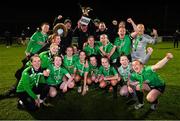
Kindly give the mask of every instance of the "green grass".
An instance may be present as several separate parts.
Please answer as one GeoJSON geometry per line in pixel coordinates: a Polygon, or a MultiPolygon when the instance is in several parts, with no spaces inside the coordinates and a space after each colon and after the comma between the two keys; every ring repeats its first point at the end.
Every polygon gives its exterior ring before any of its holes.
{"type": "MultiPolygon", "coordinates": [[[[139,110],[134,110],[132,105],[129,106],[125,104],[126,99],[122,97],[118,96],[118,99],[113,99],[112,93],[105,94],[102,90],[98,89],[99,90],[92,89],[84,96],[79,95],[75,89],[67,93],[64,100],[63,100],[58,97],[52,103],[56,106],[53,108],[47,108],[41,109],[35,112],[28,112],[24,110],[20,110],[16,108],[17,103],[17,99],[16,97],[4,99],[0,100],[0,119],[18,119],[51,119],[98,119],[143,119],[150,120],[155,119],[162,120],[160,119],[169,120],[180,119],[179,111],[180,107],[180,82],[179,84],[180,76],[180,64],[179,66],[180,58],[179,54],[180,49],[173,49],[173,43],[167,42],[163,42],[152,46],[154,50],[148,65],[155,64],[159,60],[164,57],[167,52],[172,52],[174,56],[174,59],[168,62],[166,66],[157,72],[161,75],[161,76],[166,82],[166,89],[164,94],[159,99],[160,103],[157,111],[153,112],[149,110],[151,106],[145,100],[145,107],[139,110]]],[[[2,93],[10,87],[11,87],[15,80],[14,74],[17,69],[21,67],[21,60],[23,59],[25,47],[17,45],[13,45],[13,47],[7,49],[4,45],[0,45],[0,93],[2,93]]]]}

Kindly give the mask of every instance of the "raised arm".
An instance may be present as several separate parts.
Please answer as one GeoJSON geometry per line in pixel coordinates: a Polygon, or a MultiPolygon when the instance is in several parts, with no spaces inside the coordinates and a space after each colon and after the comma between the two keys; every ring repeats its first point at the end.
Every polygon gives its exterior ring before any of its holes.
{"type": "Polygon", "coordinates": [[[159,69],[163,67],[169,60],[173,58],[173,57],[172,53],[167,53],[165,57],[157,63],[156,64],[152,66],[152,70],[154,70],[154,71],[159,69]]]}
{"type": "Polygon", "coordinates": [[[131,24],[135,32],[136,30],[137,32],[137,27],[133,20],[131,19],[133,18],[129,18],[128,17],[127,22],[131,24]]]}
{"type": "Polygon", "coordinates": [[[147,49],[147,53],[143,60],[142,61],[143,64],[146,64],[148,61],[153,51],[153,48],[149,47],[147,49]]]}

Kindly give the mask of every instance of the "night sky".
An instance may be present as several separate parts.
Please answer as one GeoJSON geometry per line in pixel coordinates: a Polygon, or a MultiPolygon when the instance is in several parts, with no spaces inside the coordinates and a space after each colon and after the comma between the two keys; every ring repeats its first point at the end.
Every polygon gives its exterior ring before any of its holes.
{"type": "Polygon", "coordinates": [[[156,28],[159,32],[160,35],[171,35],[180,24],[180,8],[177,3],[171,1],[163,0],[155,0],[139,2],[136,0],[107,0],[69,0],[61,1],[63,0],[55,1],[47,1],[49,2],[41,1],[28,1],[24,0],[24,2],[19,3],[8,0],[1,4],[0,11],[1,18],[0,21],[0,34],[2,34],[5,30],[9,30],[13,32],[13,33],[17,35],[21,33],[22,29],[27,28],[25,27],[29,26],[33,32],[42,22],[48,22],[52,25],[54,18],[60,14],[65,18],[69,17],[73,22],[73,27],[76,25],[77,21],[81,16],[80,6],[89,6],[94,10],[90,12],[91,19],[98,18],[106,22],[106,23],[110,23],[112,19],[121,20],[125,20],[129,17],[133,18],[136,23],[144,23],[146,28],[156,28]]]}

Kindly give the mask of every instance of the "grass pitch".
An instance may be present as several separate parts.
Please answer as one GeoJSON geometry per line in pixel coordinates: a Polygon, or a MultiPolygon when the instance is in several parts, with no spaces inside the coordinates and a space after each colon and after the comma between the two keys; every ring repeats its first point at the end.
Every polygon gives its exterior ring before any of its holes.
{"type": "MultiPolygon", "coordinates": [[[[18,120],[22,119],[26,120],[41,119],[83,119],[87,120],[96,119],[96,120],[101,119],[113,120],[118,119],[141,119],[150,120],[154,119],[163,120],[175,120],[180,119],[180,115],[179,111],[180,107],[180,82],[179,84],[180,76],[180,49],[173,49],[173,43],[169,42],[162,42],[155,45],[149,45],[153,47],[154,51],[152,55],[150,60],[147,65],[151,65],[154,64],[164,57],[167,52],[173,52],[174,58],[165,65],[162,69],[157,71],[160,75],[166,82],[166,88],[164,93],[159,99],[160,103],[156,111],[150,111],[150,105],[145,100],[145,105],[142,109],[138,110],[134,110],[133,105],[126,105],[125,102],[127,99],[118,95],[118,99],[113,99],[112,93],[105,93],[99,89],[90,88],[89,92],[84,96],[77,93],[77,89],[72,90],[65,95],[65,100],[58,97],[53,101],[54,107],[50,107],[41,109],[35,112],[28,112],[25,110],[21,110],[17,109],[17,98],[15,97],[3,99],[0,100],[0,119],[6,119],[10,120],[14,119],[18,120]]],[[[15,45],[10,48],[6,48],[4,45],[0,45],[0,93],[4,92],[12,86],[15,81],[14,74],[18,68],[20,68],[22,64],[21,61],[24,57],[25,46],[15,45]]]]}

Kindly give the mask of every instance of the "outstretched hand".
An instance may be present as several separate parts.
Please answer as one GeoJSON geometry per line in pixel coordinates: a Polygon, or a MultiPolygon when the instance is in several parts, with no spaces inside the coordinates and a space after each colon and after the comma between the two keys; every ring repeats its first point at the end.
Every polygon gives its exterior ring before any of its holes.
{"type": "Polygon", "coordinates": [[[167,53],[166,56],[167,59],[169,60],[173,58],[173,57],[172,53],[167,53]]]}

